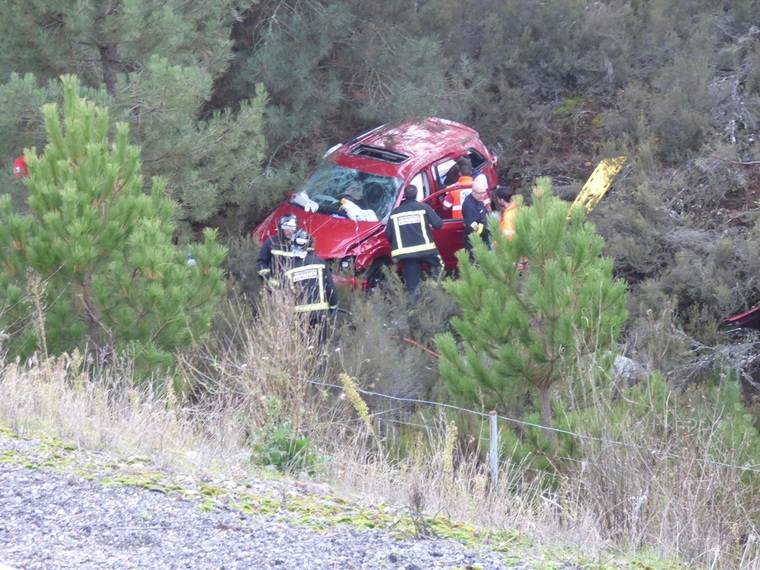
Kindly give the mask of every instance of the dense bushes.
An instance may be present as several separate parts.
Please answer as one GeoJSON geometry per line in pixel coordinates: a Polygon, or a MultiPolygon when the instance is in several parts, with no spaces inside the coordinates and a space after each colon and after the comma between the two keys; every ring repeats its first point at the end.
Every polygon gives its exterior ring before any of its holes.
{"type": "Polygon", "coordinates": [[[62,73],[79,75],[88,98],[109,107],[111,116],[130,125],[132,136],[143,152],[143,167],[148,176],[163,175],[181,205],[181,218],[187,221],[209,223],[230,232],[239,232],[249,212],[268,202],[268,188],[259,177],[266,146],[261,121],[266,98],[264,91],[253,86],[234,110],[221,110],[199,120],[202,108],[210,96],[214,79],[227,68],[230,57],[229,29],[236,20],[237,1],[217,0],[189,8],[185,2],[173,0],[162,3],[159,10],[153,1],[139,0],[135,2],[88,2],[62,6],[56,2],[38,2],[32,7],[16,1],[5,2],[0,31],[0,148],[4,162],[21,153],[26,146],[43,144],[41,122],[36,110],[42,102],[60,102],[61,91],[55,82],[62,73]]]}

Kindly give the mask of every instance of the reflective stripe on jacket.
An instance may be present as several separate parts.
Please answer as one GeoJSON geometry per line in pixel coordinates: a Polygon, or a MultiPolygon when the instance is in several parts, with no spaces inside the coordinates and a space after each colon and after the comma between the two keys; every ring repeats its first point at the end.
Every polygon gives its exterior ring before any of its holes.
{"type": "Polygon", "coordinates": [[[456,183],[450,187],[454,189],[447,193],[443,201],[443,206],[452,210],[452,219],[462,219],[462,204],[465,197],[471,190],[473,179],[471,176],[460,176],[456,183]]]}
{"type": "Polygon", "coordinates": [[[427,230],[427,223],[425,219],[425,210],[422,209],[418,210],[397,213],[390,216],[390,222],[392,226],[394,235],[392,257],[397,257],[410,254],[435,250],[436,246],[430,237],[427,230]]]}
{"type": "Polygon", "coordinates": [[[440,229],[444,223],[430,205],[412,200],[405,200],[391,212],[385,231],[386,236],[391,245],[391,254],[394,259],[401,259],[409,257],[419,257],[437,249],[432,237],[431,228],[440,229]]]}
{"type": "Polygon", "coordinates": [[[296,295],[296,301],[295,312],[327,311],[330,307],[328,297],[325,285],[325,264],[323,263],[313,263],[290,269],[284,273],[296,295]]]}
{"type": "Polygon", "coordinates": [[[289,249],[289,243],[285,242],[275,235],[265,241],[262,245],[256,263],[256,270],[259,275],[264,276],[275,275],[286,269],[290,266],[290,261],[293,257],[293,253],[289,249]]]}

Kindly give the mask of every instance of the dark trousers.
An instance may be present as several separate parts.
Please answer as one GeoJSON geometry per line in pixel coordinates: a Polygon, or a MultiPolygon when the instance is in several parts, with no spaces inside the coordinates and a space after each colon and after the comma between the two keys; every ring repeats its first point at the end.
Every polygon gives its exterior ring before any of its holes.
{"type": "Polygon", "coordinates": [[[410,294],[414,293],[421,279],[423,263],[429,265],[430,269],[430,276],[437,279],[442,269],[442,262],[438,252],[430,252],[419,256],[407,258],[400,260],[402,274],[407,290],[410,294]]]}
{"type": "Polygon", "coordinates": [[[330,329],[329,311],[315,311],[309,314],[309,325],[312,331],[316,332],[317,336],[317,341],[320,346],[324,344],[329,335],[330,329]]]}
{"type": "Polygon", "coordinates": [[[468,254],[469,259],[471,263],[475,263],[475,258],[474,258],[472,242],[470,240],[474,240],[481,239],[486,245],[490,249],[492,248],[489,235],[487,231],[480,235],[479,237],[475,232],[471,232],[465,235],[465,248],[468,254]]]}

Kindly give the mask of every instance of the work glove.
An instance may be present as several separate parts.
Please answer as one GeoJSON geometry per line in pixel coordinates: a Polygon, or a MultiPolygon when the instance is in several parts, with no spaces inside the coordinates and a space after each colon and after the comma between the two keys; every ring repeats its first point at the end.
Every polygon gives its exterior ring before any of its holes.
{"type": "Polygon", "coordinates": [[[483,223],[478,223],[476,228],[475,231],[479,237],[483,232],[485,227],[483,223]]]}
{"type": "Polygon", "coordinates": [[[268,276],[270,273],[270,269],[266,268],[265,268],[258,271],[258,276],[265,280],[266,280],[268,276]]]}

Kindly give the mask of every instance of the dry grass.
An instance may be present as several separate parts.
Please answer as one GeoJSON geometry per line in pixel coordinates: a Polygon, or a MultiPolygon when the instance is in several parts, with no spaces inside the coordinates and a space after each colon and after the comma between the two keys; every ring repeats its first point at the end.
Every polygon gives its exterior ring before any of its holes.
{"type": "Polygon", "coordinates": [[[101,369],[91,368],[78,357],[64,356],[40,361],[32,360],[25,364],[5,363],[0,372],[0,421],[18,433],[31,435],[40,432],[59,437],[88,449],[110,449],[122,454],[148,456],[160,466],[171,466],[194,470],[235,470],[242,450],[239,445],[242,431],[226,408],[220,406],[203,410],[173,406],[166,393],[159,395],[148,387],[139,387],[131,381],[131,373],[128,367],[101,369]]]}
{"type": "MultiPolygon", "coordinates": [[[[739,450],[719,449],[715,423],[669,425],[665,431],[654,407],[639,410],[624,430],[609,424],[606,405],[601,397],[593,433],[623,433],[625,446],[588,445],[583,451],[583,462],[565,472],[550,494],[544,477],[524,465],[502,464],[498,486],[492,489],[481,449],[456,442],[449,415],[425,421],[407,453],[400,459],[378,452],[377,443],[348,401],[337,391],[324,391],[307,382],[313,378],[338,382],[336,364],[318,347],[316,334],[282,305],[288,301],[274,296],[264,301],[254,324],[242,307],[232,307],[222,335],[203,352],[184,358],[170,391],[135,387],[127,362],[99,370],[76,355],[19,364],[4,362],[0,371],[0,422],[23,434],[43,430],[87,448],[108,448],[120,453],[151,457],[158,465],[196,472],[238,476],[251,475],[250,448],[253,434],[272,423],[272,401],[277,402],[276,421],[286,420],[313,440],[326,460],[317,474],[343,493],[407,506],[411,514],[423,511],[491,528],[523,530],[538,543],[574,548],[591,559],[612,548],[658,552],[665,557],[679,556],[705,568],[759,568],[757,479],[710,463],[710,458],[736,459],[739,450]],[[194,383],[204,389],[193,391],[182,388],[194,383]]],[[[393,447],[393,431],[384,434],[383,448],[393,447]]],[[[369,422],[379,420],[370,408],[369,422]]],[[[421,523],[420,535],[430,531],[421,523]]]]}
{"type": "Polygon", "coordinates": [[[232,301],[225,312],[226,318],[219,335],[199,352],[181,357],[180,374],[185,385],[200,387],[199,398],[204,400],[225,401],[228,408],[232,408],[252,422],[249,428],[255,428],[267,418],[272,420],[273,407],[281,419],[290,421],[297,430],[311,433],[318,429],[315,421],[322,423],[330,412],[325,394],[316,390],[310,382],[321,377],[328,363],[328,355],[324,352],[318,328],[309,326],[307,317],[292,310],[292,298],[280,291],[276,291],[260,300],[255,321],[249,308],[238,301],[232,301]]]}
{"type": "Polygon", "coordinates": [[[760,568],[760,474],[739,468],[745,466],[758,468],[760,457],[751,458],[752,442],[730,433],[733,429],[731,410],[723,409],[699,390],[685,393],[664,392],[654,378],[638,387],[639,395],[634,401],[617,391],[593,390],[588,379],[594,377],[593,362],[578,363],[577,383],[587,384],[581,391],[586,393],[594,413],[578,430],[583,437],[576,455],[582,461],[572,461],[562,481],[560,496],[568,525],[630,550],[651,549],[661,553],[678,555],[692,564],[708,568],[760,568]]]}
{"type": "Polygon", "coordinates": [[[659,413],[654,409],[649,409],[638,415],[631,414],[623,426],[602,425],[602,433],[618,434],[614,439],[623,444],[584,444],[583,460],[566,480],[567,512],[573,516],[582,513],[592,520],[594,529],[601,537],[631,550],[651,548],[664,553],[677,553],[694,564],[710,568],[760,568],[760,501],[757,496],[760,475],[730,466],[743,464],[740,450],[729,448],[719,435],[719,414],[693,422],[673,410],[665,410],[673,424],[663,426],[664,422],[651,420],[659,413]]]}

